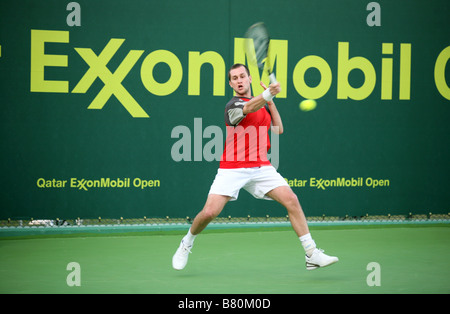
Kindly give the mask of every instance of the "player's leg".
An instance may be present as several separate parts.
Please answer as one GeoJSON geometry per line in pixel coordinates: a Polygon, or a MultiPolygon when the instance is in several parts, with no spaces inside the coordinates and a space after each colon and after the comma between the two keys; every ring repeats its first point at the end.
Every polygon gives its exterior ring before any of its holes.
{"type": "Polygon", "coordinates": [[[282,204],[287,209],[290,221],[293,228],[299,238],[307,256],[305,257],[307,270],[312,270],[321,267],[327,266],[337,262],[338,258],[333,256],[329,256],[323,253],[323,250],[317,249],[315,242],[312,238],[307,223],[306,218],[297,197],[290,187],[286,186],[280,186],[268,192],[266,195],[282,204]]]}
{"type": "Polygon", "coordinates": [[[248,173],[240,169],[219,169],[209,191],[207,200],[202,210],[196,216],[188,232],[181,242],[180,246],[174,256],[172,262],[175,269],[180,270],[184,268],[186,264],[195,238],[200,232],[204,230],[211,221],[219,215],[228,201],[237,199],[241,188],[248,182],[249,178],[248,173]]]}
{"type": "Polygon", "coordinates": [[[309,228],[307,224],[306,218],[302,209],[300,203],[296,194],[292,191],[290,187],[286,186],[280,186],[265,194],[282,205],[287,209],[290,221],[292,226],[298,237],[301,237],[309,233],[309,228]]]}
{"type": "Polygon", "coordinates": [[[205,229],[208,224],[215,218],[220,214],[226,204],[231,198],[229,196],[213,194],[209,194],[206,202],[202,211],[198,213],[193,222],[190,228],[191,234],[195,236],[205,229]]]}
{"type": "Polygon", "coordinates": [[[182,240],[179,247],[174,255],[172,259],[172,265],[174,269],[179,270],[183,270],[187,263],[189,255],[193,246],[194,240],[197,235],[206,228],[209,223],[220,214],[226,204],[232,197],[221,195],[213,194],[209,194],[206,202],[202,210],[198,213],[193,222],[186,236],[182,240]]]}

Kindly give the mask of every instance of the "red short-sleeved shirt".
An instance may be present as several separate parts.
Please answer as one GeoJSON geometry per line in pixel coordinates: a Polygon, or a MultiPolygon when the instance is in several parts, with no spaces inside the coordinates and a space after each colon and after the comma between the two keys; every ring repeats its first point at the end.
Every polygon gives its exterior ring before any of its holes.
{"type": "Polygon", "coordinates": [[[252,98],[238,97],[233,97],[227,104],[225,108],[225,122],[227,131],[227,135],[224,149],[220,163],[220,168],[247,168],[271,165],[270,161],[267,158],[267,154],[270,147],[270,140],[268,132],[271,125],[271,117],[270,112],[267,106],[263,107],[257,111],[244,116],[242,111],[245,103],[252,98]]]}

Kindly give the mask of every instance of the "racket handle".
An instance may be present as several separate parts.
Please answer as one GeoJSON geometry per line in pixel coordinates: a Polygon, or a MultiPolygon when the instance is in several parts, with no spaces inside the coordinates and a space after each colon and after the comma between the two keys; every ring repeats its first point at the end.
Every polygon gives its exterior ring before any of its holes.
{"type": "Polygon", "coordinates": [[[277,81],[274,73],[270,73],[269,77],[270,81],[270,83],[276,83],[277,81]]]}

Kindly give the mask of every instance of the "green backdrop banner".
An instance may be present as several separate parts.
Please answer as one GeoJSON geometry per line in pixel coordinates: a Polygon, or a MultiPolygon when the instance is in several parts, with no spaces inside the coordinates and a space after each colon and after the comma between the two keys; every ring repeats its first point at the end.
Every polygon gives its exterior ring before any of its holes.
{"type": "MultiPolygon", "coordinates": [[[[286,130],[279,138],[272,135],[271,161],[296,192],[307,216],[426,213],[445,213],[449,211],[450,135],[450,29],[448,20],[450,5],[449,1],[362,1],[358,0],[286,1],[180,0],[160,1],[138,0],[56,1],[0,1],[1,194],[0,219],[102,217],[192,217],[202,208],[217,170],[225,134],[223,107],[233,95],[228,83],[227,70],[235,62],[246,62],[242,38],[248,26],[263,20],[271,32],[270,46],[276,75],[283,91],[275,100],[286,130]],[[317,109],[307,112],[299,110],[299,102],[309,98],[317,100],[317,109]]],[[[238,201],[228,204],[222,215],[241,216],[285,216],[285,211],[278,203],[254,199],[242,190],[238,201]]],[[[260,93],[259,80],[269,83],[267,76],[250,67],[255,95],[260,93]]]]}

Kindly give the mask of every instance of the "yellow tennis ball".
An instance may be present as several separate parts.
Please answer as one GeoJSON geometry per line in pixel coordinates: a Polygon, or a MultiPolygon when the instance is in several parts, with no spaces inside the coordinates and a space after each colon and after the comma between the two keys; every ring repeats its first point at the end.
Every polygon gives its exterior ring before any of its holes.
{"type": "Polygon", "coordinates": [[[303,111],[310,111],[315,109],[317,105],[316,101],[312,99],[305,99],[307,100],[303,100],[299,105],[300,109],[303,111]]]}

